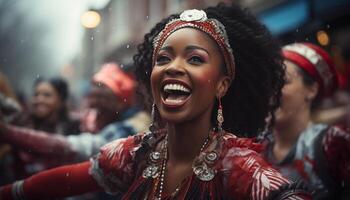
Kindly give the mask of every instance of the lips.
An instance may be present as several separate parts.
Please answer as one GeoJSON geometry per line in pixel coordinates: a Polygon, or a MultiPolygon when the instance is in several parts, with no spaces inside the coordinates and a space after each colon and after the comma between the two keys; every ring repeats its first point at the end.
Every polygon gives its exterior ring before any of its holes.
{"type": "Polygon", "coordinates": [[[183,105],[187,102],[191,95],[191,88],[184,82],[177,80],[168,80],[163,82],[161,91],[163,104],[168,107],[175,108],[175,107],[179,107],[183,105]]]}

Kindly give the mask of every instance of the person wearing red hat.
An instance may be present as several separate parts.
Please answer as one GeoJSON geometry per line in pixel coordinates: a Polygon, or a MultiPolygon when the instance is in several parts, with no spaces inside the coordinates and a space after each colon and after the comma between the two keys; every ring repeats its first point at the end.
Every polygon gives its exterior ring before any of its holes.
{"type": "Polygon", "coordinates": [[[150,122],[149,115],[138,107],[135,101],[136,83],[132,76],[126,73],[115,63],[105,63],[102,67],[92,78],[92,84],[91,89],[87,97],[87,105],[90,109],[96,111],[92,114],[90,113],[87,118],[93,119],[86,121],[94,128],[86,129],[91,132],[86,132],[76,135],[62,136],[64,135],[51,134],[47,132],[24,128],[1,123],[0,140],[1,142],[10,144],[18,148],[23,149],[37,155],[41,155],[47,159],[52,159],[59,160],[61,164],[73,163],[86,160],[98,152],[101,146],[115,139],[126,137],[133,134],[147,130],[150,122]]]}
{"type": "Polygon", "coordinates": [[[312,110],[317,104],[322,97],[331,95],[336,89],[338,85],[337,73],[331,60],[327,52],[315,45],[308,43],[296,43],[283,46],[282,53],[285,59],[286,72],[285,79],[285,85],[282,90],[282,95],[281,106],[276,112],[275,122],[272,129],[272,134],[267,135],[265,142],[266,145],[265,158],[277,168],[279,169],[282,174],[294,180],[302,180],[306,182],[314,192],[313,195],[314,199],[349,199],[350,161],[350,134],[347,132],[337,127],[324,124],[317,124],[312,121],[311,114],[312,110]]]}

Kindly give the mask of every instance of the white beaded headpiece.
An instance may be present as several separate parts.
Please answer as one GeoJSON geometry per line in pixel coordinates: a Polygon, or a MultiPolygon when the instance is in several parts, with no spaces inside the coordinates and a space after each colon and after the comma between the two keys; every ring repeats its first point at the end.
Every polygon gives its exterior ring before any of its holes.
{"type": "Polygon", "coordinates": [[[185,28],[192,28],[200,30],[209,35],[218,45],[224,57],[227,71],[228,74],[233,81],[235,74],[235,68],[234,57],[224,25],[219,21],[215,19],[208,19],[206,13],[202,10],[198,10],[194,9],[192,10],[186,10],[180,14],[180,17],[169,21],[164,28],[153,41],[154,50],[153,55],[153,65],[155,62],[155,57],[165,41],[171,34],[180,29],[185,28]]]}

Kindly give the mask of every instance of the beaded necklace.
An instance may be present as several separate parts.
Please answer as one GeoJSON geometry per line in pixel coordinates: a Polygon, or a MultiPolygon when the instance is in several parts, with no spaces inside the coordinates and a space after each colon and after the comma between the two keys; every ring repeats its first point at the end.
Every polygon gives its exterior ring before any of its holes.
{"type": "MultiPolygon", "coordinates": [[[[163,192],[164,186],[165,175],[166,169],[167,158],[168,150],[167,145],[168,135],[166,135],[165,141],[163,144],[162,149],[163,155],[163,160],[161,168],[160,176],[159,189],[158,195],[155,196],[158,196],[154,199],[158,200],[161,200],[163,192]]],[[[210,138],[209,139],[209,135],[205,140],[200,149],[199,154],[202,152],[208,143],[210,138]]],[[[177,194],[180,189],[180,187],[177,187],[173,193],[172,192],[173,196],[177,194]]]]}

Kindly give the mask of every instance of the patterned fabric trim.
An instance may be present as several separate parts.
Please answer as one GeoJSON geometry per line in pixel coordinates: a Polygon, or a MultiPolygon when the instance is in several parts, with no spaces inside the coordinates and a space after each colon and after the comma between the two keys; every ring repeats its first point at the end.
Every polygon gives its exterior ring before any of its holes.
{"type": "Polygon", "coordinates": [[[95,179],[99,186],[100,186],[109,194],[115,195],[119,193],[120,192],[115,189],[119,187],[116,187],[117,184],[116,181],[116,177],[115,177],[112,175],[108,175],[104,174],[103,170],[99,167],[98,156],[94,156],[96,157],[90,159],[91,166],[89,170],[89,174],[95,179]]]}
{"type": "Polygon", "coordinates": [[[24,190],[23,189],[24,181],[22,180],[18,181],[17,181],[13,184],[12,189],[12,197],[16,200],[25,200],[24,190]]]}

